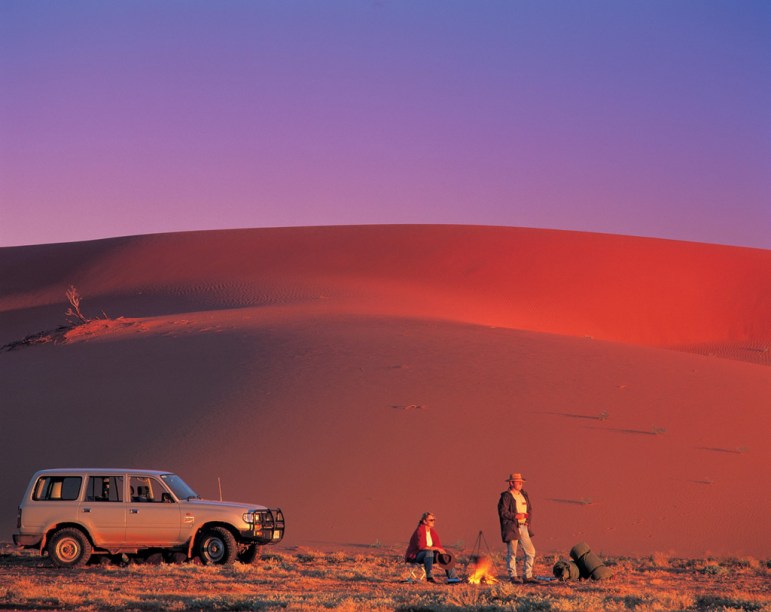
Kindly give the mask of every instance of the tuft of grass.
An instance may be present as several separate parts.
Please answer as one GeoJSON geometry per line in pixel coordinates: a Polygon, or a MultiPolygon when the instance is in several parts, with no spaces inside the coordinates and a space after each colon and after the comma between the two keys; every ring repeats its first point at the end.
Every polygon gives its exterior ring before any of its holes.
{"type": "Polygon", "coordinates": [[[339,565],[344,563],[350,558],[347,554],[342,551],[337,551],[331,553],[327,555],[325,561],[330,564],[335,565],[339,565]]]}
{"type": "Polygon", "coordinates": [[[732,610],[751,611],[767,609],[767,604],[757,601],[741,598],[728,597],[710,594],[698,596],[695,603],[696,609],[717,610],[732,610]]]}
{"type": "Polygon", "coordinates": [[[721,566],[717,564],[709,564],[700,571],[704,574],[711,576],[718,576],[727,575],[730,571],[725,567],[721,566]]]}
{"type": "Polygon", "coordinates": [[[308,550],[295,554],[295,558],[298,563],[307,564],[314,563],[324,558],[324,554],[318,551],[311,550],[308,550]]]}
{"type": "Polygon", "coordinates": [[[670,560],[669,556],[665,553],[656,551],[652,554],[650,558],[651,564],[653,567],[660,568],[665,568],[670,566],[670,560]]]}
{"type": "Polygon", "coordinates": [[[743,568],[749,568],[754,570],[758,570],[761,566],[761,562],[753,557],[749,556],[745,556],[734,560],[734,564],[738,567],[743,568]]]}

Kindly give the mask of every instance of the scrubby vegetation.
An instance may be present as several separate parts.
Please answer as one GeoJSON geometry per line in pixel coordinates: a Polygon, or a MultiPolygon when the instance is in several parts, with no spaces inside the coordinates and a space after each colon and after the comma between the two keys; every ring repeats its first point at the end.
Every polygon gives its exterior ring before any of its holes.
{"type": "Polygon", "coordinates": [[[71,285],[66,291],[67,305],[64,315],[67,323],[54,329],[31,334],[19,340],[0,346],[0,352],[13,350],[25,347],[44,344],[65,344],[74,338],[98,335],[117,328],[133,325],[122,317],[111,319],[102,311],[101,316],[92,318],[85,315],[81,308],[81,296],[77,288],[71,285]]]}
{"type": "Polygon", "coordinates": [[[73,325],[86,324],[91,320],[81,312],[80,305],[81,297],[76,287],[75,288],[72,284],[65,293],[69,306],[65,312],[65,316],[72,327],[73,325]]]}
{"type": "MultiPolygon", "coordinates": [[[[58,571],[36,554],[6,546],[0,554],[0,609],[181,610],[252,610],[275,609],[310,610],[460,610],[465,609],[526,611],[531,610],[581,611],[590,610],[771,610],[771,594],[769,590],[769,564],[752,559],[673,559],[659,553],[647,558],[605,558],[614,576],[606,581],[561,583],[553,581],[535,585],[513,585],[504,580],[489,585],[405,583],[407,572],[399,550],[382,547],[352,552],[325,552],[302,550],[270,552],[251,565],[207,566],[189,563],[175,565],[131,564],[96,564],[82,570],[58,571]]],[[[539,558],[538,574],[548,575],[556,557],[539,558]]],[[[503,579],[503,559],[494,558],[499,575],[503,579]]],[[[467,561],[461,554],[460,573],[465,573],[467,561]]]]}

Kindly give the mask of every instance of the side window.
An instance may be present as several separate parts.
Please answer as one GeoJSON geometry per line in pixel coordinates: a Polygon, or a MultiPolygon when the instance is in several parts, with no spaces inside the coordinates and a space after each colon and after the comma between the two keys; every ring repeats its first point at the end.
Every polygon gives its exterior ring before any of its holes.
{"type": "Polygon", "coordinates": [[[130,480],[131,501],[138,503],[150,503],[173,502],[171,496],[159,481],[153,477],[141,476],[132,476],[130,480]]]}
{"type": "Polygon", "coordinates": [[[86,496],[86,501],[111,502],[121,502],[123,495],[123,476],[91,476],[88,482],[86,496]]]}
{"type": "Polygon", "coordinates": [[[33,499],[37,501],[72,501],[78,499],[83,478],[74,476],[43,476],[37,481],[33,494],[33,499]]]}

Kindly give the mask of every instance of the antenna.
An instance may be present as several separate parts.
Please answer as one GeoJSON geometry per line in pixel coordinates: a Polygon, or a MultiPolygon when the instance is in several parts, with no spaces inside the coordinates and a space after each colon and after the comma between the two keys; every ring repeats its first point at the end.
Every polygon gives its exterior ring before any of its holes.
{"type": "Polygon", "coordinates": [[[219,476],[217,478],[218,482],[219,496],[219,501],[223,501],[222,488],[221,484],[221,480],[219,476]]]}

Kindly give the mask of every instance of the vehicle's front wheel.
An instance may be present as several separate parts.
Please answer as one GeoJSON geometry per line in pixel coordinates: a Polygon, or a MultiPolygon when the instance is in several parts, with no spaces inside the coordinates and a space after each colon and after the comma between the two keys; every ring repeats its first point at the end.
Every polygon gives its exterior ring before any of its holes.
{"type": "Polygon", "coordinates": [[[230,531],[222,527],[211,527],[203,532],[200,538],[198,546],[198,556],[204,564],[231,564],[235,561],[238,550],[235,538],[230,531]]]}
{"type": "Polygon", "coordinates": [[[54,533],[47,545],[47,551],[53,563],[59,567],[82,567],[87,563],[91,556],[93,549],[91,544],[85,534],[79,530],[74,528],[64,528],[54,533]]]}
{"type": "Polygon", "coordinates": [[[238,561],[245,564],[252,564],[261,556],[262,546],[257,544],[241,545],[239,546],[239,551],[237,557],[238,561]]]}

